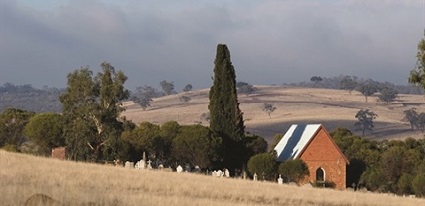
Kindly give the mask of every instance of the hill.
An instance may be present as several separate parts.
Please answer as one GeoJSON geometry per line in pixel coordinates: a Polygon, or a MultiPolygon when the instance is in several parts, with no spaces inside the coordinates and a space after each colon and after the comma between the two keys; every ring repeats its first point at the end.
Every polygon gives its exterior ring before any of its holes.
{"type": "Polygon", "coordinates": [[[183,205],[425,205],[425,199],[399,197],[381,194],[365,193],[349,191],[339,191],[289,185],[280,185],[276,183],[227,178],[220,178],[197,174],[168,172],[152,170],[139,170],[117,167],[59,160],[32,156],[23,154],[11,153],[0,150],[0,164],[2,168],[0,172],[0,189],[2,205],[23,205],[28,198],[43,196],[37,194],[45,195],[61,203],[61,205],[168,205],[172,204],[183,205]]]}
{"type": "MultiPolygon", "coordinates": [[[[354,124],[357,120],[354,115],[361,109],[368,109],[378,114],[373,131],[366,133],[367,138],[379,139],[403,139],[408,137],[419,138],[423,137],[423,133],[417,130],[412,131],[408,122],[403,120],[404,115],[403,111],[415,107],[419,112],[425,112],[425,103],[423,95],[407,94],[399,94],[399,98],[395,102],[389,103],[378,102],[377,96],[369,97],[367,102],[362,94],[356,91],[350,93],[343,90],[311,88],[278,86],[270,86],[256,85],[257,91],[249,95],[239,95],[240,108],[244,114],[245,125],[248,132],[262,136],[270,141],[274,135],[280,133],[285,133],[291,124],[302,123],[323,123],[329,132],[339,127],[347,128],[356,133],[354,124]],[[263,103],[271,103],[277,108],[270,116],[262,110],[263,103]]],[[[201,123],[208,126],[208,122],[200,116],[208,111],[208,89],[202,89],[153,99],[152,106],[145,111],[139,106],[130,101],[124,104],[127,110],[121,114],[136,123],[144,121],[160,124],[173,119],[181,124],[190,124],[201,123]],[[180,101],[180,97],[184,95],[192,99],[187,103],[180,101]]],[[[361,135],[358,131],[356,134],[361,135]]]]}

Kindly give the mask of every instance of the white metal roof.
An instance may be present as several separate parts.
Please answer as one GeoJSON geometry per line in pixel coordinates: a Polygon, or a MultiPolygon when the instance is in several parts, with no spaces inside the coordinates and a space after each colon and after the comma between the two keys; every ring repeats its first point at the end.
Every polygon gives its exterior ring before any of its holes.
{"type": "Polygon", "coordinates": [[[277,160],[280,161],[285,161],[285,160],[297,158],[299,154],[321,126],[321,124],[293,124],[275,147],[274,149],[277,153],[277,160]]]}

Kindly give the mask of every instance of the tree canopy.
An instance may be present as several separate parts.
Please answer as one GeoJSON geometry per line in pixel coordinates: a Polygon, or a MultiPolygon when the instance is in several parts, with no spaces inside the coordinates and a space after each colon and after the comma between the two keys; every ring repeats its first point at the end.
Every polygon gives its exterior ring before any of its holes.
{"type": "Polygon", "coordinates": [[[65,93],[60,96],[60,100],[63,106],[63,113],[65,121],[65,126],[64,133],[72,159],[77,159],[95,160],[106,159],[112,159],[117,151],[117,143],[123,129],[122,123],[118,121],[119,114],[124,110],[121,106],[121,101],[129,97],[129,91],[124,88],[124,84],[127,78],[122,71],[117,71],[108,63],[105,62],[101,64],[102,72],[98,72],[97,76],[93,77],[93,72],[87,67],[76,70],[68,75],[68,85],[65,93]]]}
{"type": "Polygon", "coordinates": [[[244,132],[245,128],[242,113],[239,107],[239,103],[237,98],[236,85],[236,77],[234,68],[230,59],[230,53],[226,45],[220,43],[217,47],[217,51],[214,70],[214,81],[209,93],[210,127],[214,134],[222,138],[225,146],[224,153],[224,166],[230,169],[230,171],[235,168],[242,166],[242,159],[241,159],[243,148],[241,141],[244,136],[244,132]]]}

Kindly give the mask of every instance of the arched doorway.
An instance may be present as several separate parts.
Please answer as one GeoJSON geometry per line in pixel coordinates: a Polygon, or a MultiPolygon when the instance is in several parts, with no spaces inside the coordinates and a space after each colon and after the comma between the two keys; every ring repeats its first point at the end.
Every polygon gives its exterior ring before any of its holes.
{"type": "Polygon", "coordinates": [[[319,167],[316,171],[316,181],[319,182],[324,182],[325,180],[325,172],[323,168],[319,167]]]}

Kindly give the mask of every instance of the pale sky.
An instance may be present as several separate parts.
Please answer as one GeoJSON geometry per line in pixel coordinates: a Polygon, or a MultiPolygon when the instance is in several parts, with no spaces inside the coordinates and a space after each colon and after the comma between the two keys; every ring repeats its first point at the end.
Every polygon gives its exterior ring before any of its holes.
{"type": "Polygon", "coordinates": [[[311,76],[333,77],[341,75],[350,75],[398,84],[407,84],[407,78],[416,63],[417,44],[424,35],[423,0],[205,0],[201,1],[179,0],[52,0],[0,0],[0,83],[29,84],[39,88],[44,85],[65,88],[67,74],[83,66],[89,66],[96,74],[102,61],[106,61],[124,72],[129,78],[125,86],[132,91],[137,86],[150,85],[158,88],[161,80],[173,81],[178,92],[189,82],[196,89],[211,87],[216,47],[220,42],[228,45],[236,72],[237,80],[255,84],[277,84],[308,81],[311,76]]]}

